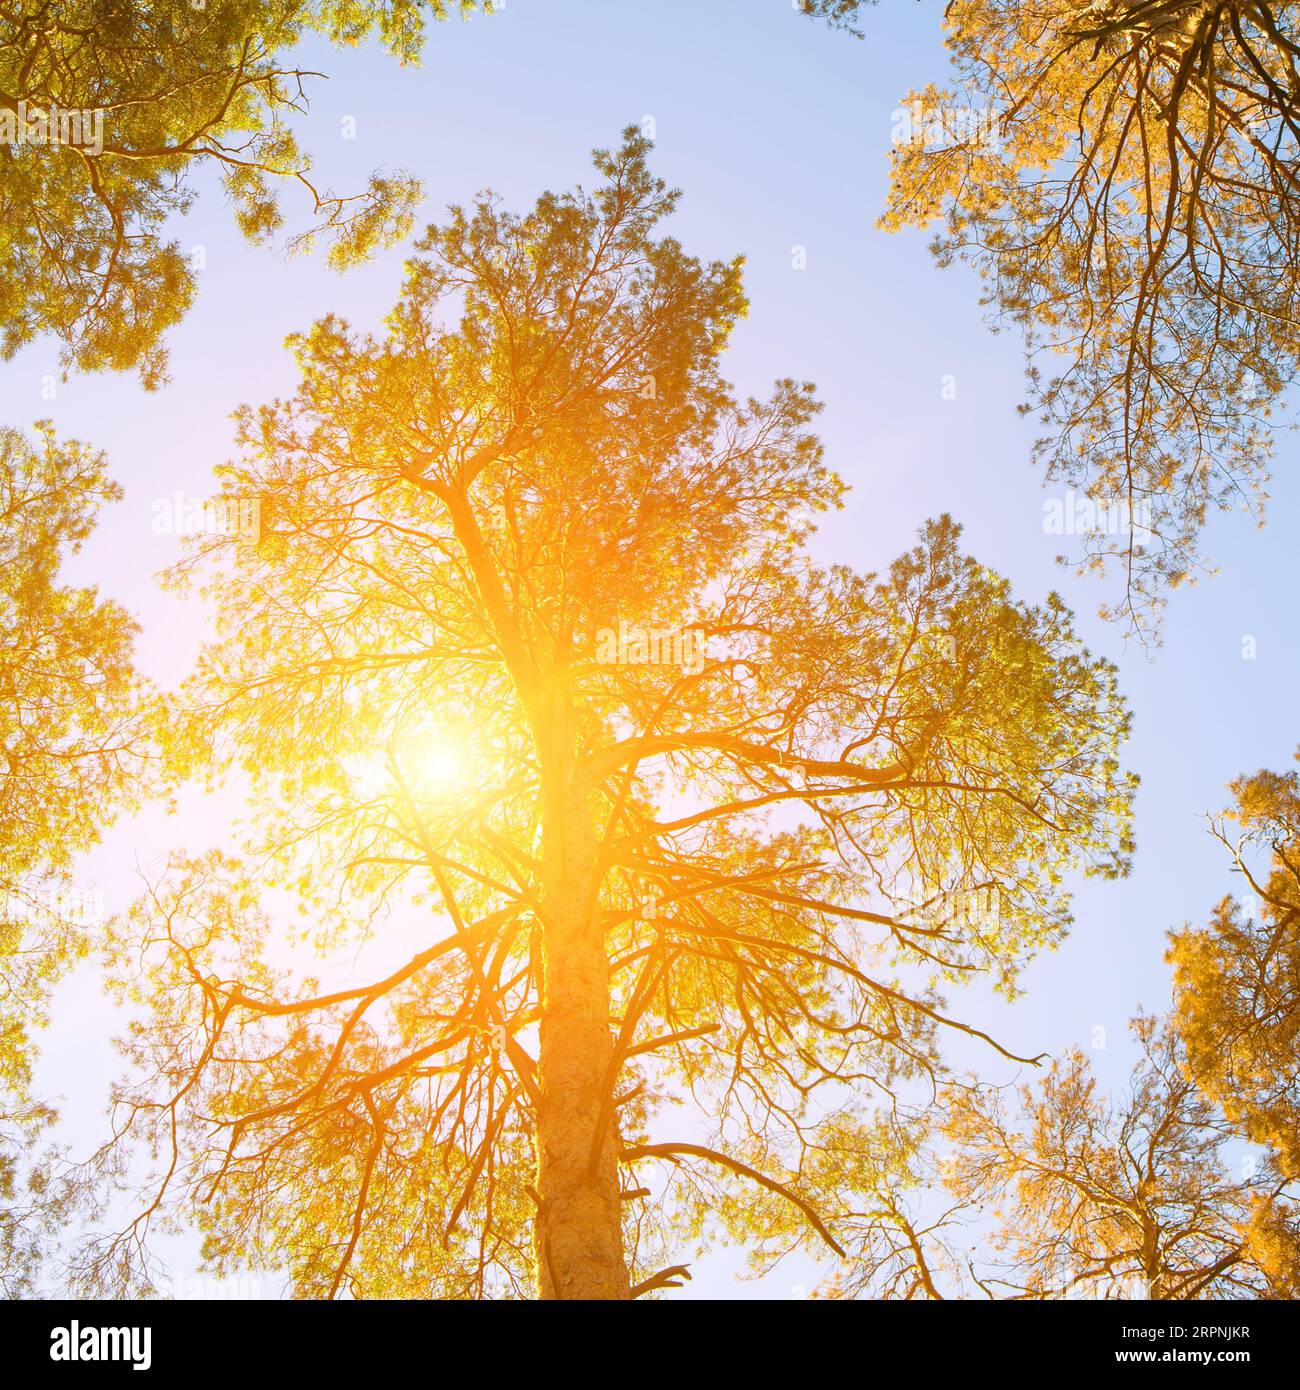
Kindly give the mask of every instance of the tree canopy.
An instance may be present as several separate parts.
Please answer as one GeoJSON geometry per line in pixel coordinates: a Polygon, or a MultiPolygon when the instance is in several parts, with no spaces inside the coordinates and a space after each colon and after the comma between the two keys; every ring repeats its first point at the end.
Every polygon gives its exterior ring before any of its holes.
{"type": "MultiPolygon", "coordinates": [[[[959,1002],[966,983],[1015,998],[1029,961],[1067,936],[1078,878],[1128,873],[1137,780],[1122,759],[1131,724],[1112,663],[1088,651],[1061,596],[1025,600],[939,515],[880,570],[817,562],[813,535],[849,491],[818,438],[816,386],[791,373],[751,396],[723,376],[723,353],[748,310],[743,259],[692,255],[671,229],[681,196],[652,171],[652,144],[635,125],[594,157],[595,181],[515,209],[488,190],[425,230],[380,329],[327,315],[290,340],[298,381],[287,396],[242,408],[216,507],[241,523],[193,536],[166,581],[216,618],[192,676],[162,700],[133,667],[133,619],[78,573],[74,558],[119,490],[88,445],[0,427],[0,1295],[28,1297],[55,1245],[75,1292],[128,1297],[158,1290],[155,1235],[197,1227],[210,1274],[279,1273],[295,1297],[634,1299],[680,1286],[714,1243],[741,1248],[758,1274],[796,1252],[822,1262],[833,1298],[1300,1298],[1300,773],[1242,776],[1212,830],[1248,891],[1170,933],[1171,1012],[1134,1018],[1131,1079],[1108,1096],[1083,1050],[1036,1056],[959,1002]],[[46,1143],[56,1112],[33,1091],[35,1044],[60,977],[90,950],[127,1015],[107,1137],[76,1167],[46,1143]],[[245,815],[218,846],[178,842],[129,908],[103,924],[77,865],[123,808],[201,784],[243,801],[245,815]],[[971,1055],[1014,1070],[1014,1087],[981,1081],[971,1055]]],[[[1216,508],[1261,512],[1276,411],[1296,367],[1297,11],[1284,0],[950,0],[944,11],[955,81],[914,91],[896,111],[886,230],[934,226],[936,258],[977,268],[991,318],[1024,334],[1040,467],[1125,523],[1084,533],[1083,570],[1121,573],[1120,617],[1150,638],[1167,591],[1206,568],[1200,536],[1216,508]]],[[[279,198],[295,190],[311,210],[288,248],[328,238],[335,268],[406,238],[421,194],[411,174],[380,169],[357,195],[323,189],[294,133],[313,79],[301,51],[378,39],[401,64],[417,62],[428,23],[493,9],[488,0],[0,0],[0,358],[51,335],[65,370],[138,370],[146,389],[165,380],[167,333],[193,305],[196,270],[173,235],[206,170],[218,174],[242,234],[265,244],[296,223],[279,198]]],[[[794,8],[861,37],[868,0],[798,0],[794,8]]]]}
{"type": "Polygon", "coordinates": [[[999,1087],[970,1077],[946,1083],[935,1104],[891,1120],[828,1151],[828,1167],[853,1167],[860,1197],[844,1226],[849,1257],[824,1290],[831,1297],[1025,1300],[1198,1300],[1296,1297],[1300,1289],[1300,1211],[1296,1183],[1273,1158],[1249,1152],[1240,1123],[1193,1077],[1189,1047],[1176,1018],[1140,1015],[1130,1024],[1138,1055],[1127,1086],[1111,1097],[1100,1087],[1088,1056],[1076,1047],[1054,1061],[1037,1082],[999,1087]]]}
{"type": "Polygon", "coordinates": [[[85,951],[95,913],[73,881],[74,864],[136,790],[145,755],[141,721],[144,694],[132,665],[134,625],[121,607],[89,586],[66,582],[60,569],[89,535],[102,505],[117,499],[120,490],[106,478],[104,457],[75,442],[60,443],[44,424],[33,439],[13,430],[0,431],[0,1290],[12,1294],[24,1286],[40,1247],[33,1234],[46,1213],[38,1194],[28,1199],[21,1191],[30,1144],[53,1113],[30,1095],[33,1034],[46,1023],[49,988],[69,962],[85,951]]]}
{"type": "Polygon", "coordinates": [[[1124,873],[1133,782],[1117,758],[1129,722],[1110,666],[1084,650],[1058,597],[1030,607],[958,547],[958,527],[941,518],[882,576],[814,566],[804,547],[814,517],[842,496],[815,435],[813,388],[784,378],[766,399],[737,399],[717,363],[744,303],[739,261],[700,262],[659,229],[678,197],[649,171],[647,142],[634,130],[597,160],[598,188],[543,197],[521,216],[486,194],[425,234],[384,337],[326,318],[294,343],[303,376],[296,396],[241,415],[242,456],[224,475],[227,495],[261,500],[261,542],[205,537],[176,578],[209,575],[222,629],[171,721],[178,768],[208,766],[247,778],[261,809],[242,856],[185,856],[116,927],[118,985],[150,1011],[128,1040],[134,1079],[118,1096],[118,1142],[143,1141],[161,1155],[157,1187],[133,1231],[90,1251],[91,1282],[127,1277],[150,1223],[177,1208],[200,1212],[214,1267],[285,1262],[299,1294],[633,1296],[676,1282],[706,1232],[728,1232],[762,1254],[809,1242],[842,1251],[839,1204],[820,1205],[822,1139],[869,1126],[897,1089],[941,1075],[944,1031],[983,1036],[947,1011],[944,987],[980,975],[1011,991],[1021,962],[1068,927],[1067,871],[1124,873]],[[370,983],[333,991],[285,963],[278,905],[305,913],[293,933],[326,952],[373,941],[385,954],[370,983]]]}
{"type": "Polygon", "coordinates": [[[1195,1299],[1297,1296],[1300,1267],[1300,1230],[1293,1185],[1272,1165],[1233,1165],[1234,1131],[1221,1110],[1202,1094],[1188,1072],[1186,1048],[1177,1030],[1161,1019],[1141,1015],[1132,1025],[1140,1051],[1127,1094],[1113,1102],[1099,1094],[1086,1056],[1076,1048],[1053,1066],[1039,1085],[1020,1090],[1018,1111],[1007,1106],[1005,1094],[993,1088],[952,1088],[948,1093],[944,1132],[952,1147],[945,1178],[959,1199],[994,1213],[993,1266],[975,1281],[994,1296],[1195,1299]]]}
{"type": "Polygon", "coordinates": [[[1047,426],[1035,452],[1049,479],[1074,485],[1135,523],[1098,529],[1085,540],[1084,568],[1119,568],[1125,597],[1115,610],[1146,633],[1166,591],[1204,569],[1199,536],[1213,510],[1240,506],[1259,517],[1274,431],[1269,417],[1295,374],[1300,261],[1296,253],[1298,6],[1257,0],[953,0],[944,10],[955,75],[953,88],[925,87],[904,98],[884,228],[939,226],[933,246],[941,264],[962,257],[979,268],[992,314],[1021,328],[1029,348],[1029,404],[1047,426]]]}
{"type": "Polygon", "coordinates": [[[217,169],[241,231],[254,242],[268,242],[283,226],[277,186],[294,182],[305,192],[314,220],[289,239],[291,249],[328,235],[330,264],[343,267],[408,234],[421,186],[404,171],[376,171],[364,193],[340,195],[318,186],[291,126],[307,105],[309,83],[319,74],[291,65],[286,56],[310,33],[350,46],[375,35],[405,64],[417,60],[427,20],[474,12],[475,0],[225,0],[210,5],[183,0],[0,0],[0,124],[8,122],[0,151],[0,349],[6,358],[40,335],[51,334],[60,342],[64,365],[86,371],[138,369],[147,385],[156,385],[165,371],[164,333],[188,311],[196,290],[195,266],[177,241],[166,239],[168,221],[194,204],[194,175],[202,165],[217,169]]]}
{"type": "Polygon", "coordinates": [[[1171,950],[1178,1024],[1187,1041],[1189,1067],[1200,1083],[1252,1141],[1266,1149],[1290,1180],[1300,1179],[1300,945],[1300,781],[1294,771],[1283,775],[1262,771],[1233,783],[1234,805],[1229,815],[1214,822],[1214,833],[1227,848],[1247,888],[1240,898],[1224,898],[1205,927],[1186,927],[1173,934],[1171,950]],[[1230,840],[1227,829],[1235,822],[1241,834],[1230,840]]]}

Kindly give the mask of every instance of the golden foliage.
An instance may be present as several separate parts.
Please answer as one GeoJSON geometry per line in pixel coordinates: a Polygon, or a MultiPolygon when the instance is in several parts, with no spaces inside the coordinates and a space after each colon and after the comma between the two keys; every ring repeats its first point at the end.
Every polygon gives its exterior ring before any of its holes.
{"type": "Polygon", "coordinates": [[[374,174],[363,194],[339,195],[317,186],[291,126],[306,108],[310,72],[286,65],[285,56],[313,31],[347,45],[377,34],[403,63],[416,60],[427,20],[475,11],[473,0],[392,0],[380,6],[364,0],[225,0],[212,6],[174,0],[139,5],[130,0],[5,0],[0,5],[0,122],[14,123],[0,151],[0,350],[6,358],[40,335],[53,334],[61,344],[64,366],[90,371],[139,368],[144,384],[155,387],[165,375],[164,334],[189,308],[197,288],[194,265],[176,241],[162,239],[166,223],[194,203],[193,176],[202,165],[219,170],[240,230],[253,241],[268,241],[282,226],[277,186],[288,180],[307,192],[315,222],[289,240],[290,249],[309,246],[320,234],[330,237],[330,263],[341,268],[405,237],[421,188],[407,173],[374,174]],[[61,113],[78,118],[55,143],[24,137],[61,113]]]}
{"type": "Polygon", "coordinates": [[[1170,949],[1178,1025],[1185,1036],[1191,1073],[1252,1141],[1269,1149],[1286,1176],[1300,1179],[1300,785],[1294,772],[1283,775],[1262,771],[1233,783],[1235,806],[1215,827],[1215,833],[1228,849],[1249,890],[1241,902],[1228,897],[1218,905],[1208,925],[1174,932],[1170,949]],[[1230,843],[1226,831],[1230,820],[1240,826],[1240,836],[1230,843]],[[1265,872],[1253,861],[1261,850],[1268,859],[1265,872]]]}
{"type": "Polygon", "coordinates": [[[25,1290],[40,1249],[39,1235],[59,1205],[44,1186],[46,1174],[29,1163],[31,1146],[53,1117],[49,1108],[30,1099],[33,1033],[47,1022],[49,986],[88,945],[89,933],[71,877],[77,856],[96,841],[101,830],[136,790],[143,765],[141,693],[130,659],[134,627],[124,610],[90,588],[64,582],[60,568],[93,529],[99,508],[120,495],[106,475],[103,457],[74,442],[60,445],[48,425],[41,425],[34,442],[15,430],[0,430],[0,1291],[11,1297],[25,1290]]]}
{"type": "Polygon", "coordinates": [[[782,379],[766,400],[737,400],[717,364],[744,303],[739,262],[701,263],[656,229],[677,199],[648,169],[648,144],[632,130],[618,151],[598,153],[595,191],[544,195],[521,216],[487,195],[426,233],[384,337],[365,337],[330,317],[295,342],[302,380],[294,397],[242,415],[243,458],[226,472],[227,495],[259,498],[267,528],[258,546],[209,536],[176,578],[207,572],[222,629],[169,725],[176,768],[246,776],[260,805],[243,858],[185,857],[119,925],[115,978],[148,1011],[129,1041],[134,1078],[119,1096],[119,1133],[160,1153],[160,1181],[132,1234],[91,1253],[91,1282],[129,1276],[133,1243],[170,1210],[202,1212],[214,1265],[285,1262],[297,1294],[636,1296],[680,1281],[680,1248],[726,1234],[764,1257],[810,1241],[840,1251],[853,1232],[846,1195],[867,1171],[842,1149],[894,1089],[941,1071],[939,1035],[976,1032],[945,1011],[943,988],[981,974],[1010,992],[1023,959],[1067,929],[1066,870],[1124,873],[1133,782],[1117,762],[1128,721],[1110,666],[1085,652],[1058,597],[1031,607],[958,548],[958,528],[942,518],[882,577],[814,566],[803,546],[817,511],[837,505],[844,486],[822,461],[811,386],[782,379]],[[373,942],[389,963],[366,983],[331,990],[286,964],[279,904],[305,913],[294,935],[327,953],[373,942]],[[626,629],[698,633],[707,646],[656,657],[607,642],[626,629]]]}
{"type": "Polygon", "coordinates": [[[1038,1086],[1021,1088],[1017,1110],[997,1090],[952,1088],[947,1093],[948,1184],[962,1201],[993,1216],[992,1242],[1004,1259],[977,1282],[994,1297],[1197,1299],[1290,1296],[1300,1238],[1296,1209],[1286,1197],[1287,1180],[1268,1164],[1234,1170],[1225,1147],[1234,1137],[1220,1110],[1201,1094],[1187,1072],[1184,1044],[1169,1024],[1145,1015],[1131,1025],[1142,1052],[1126,1095],[1113,1104],[1099,1094],[1087,1058],[1077,1049],[1056,1063],[1038,1086]]]}
{"type": "Polygon", "coordinates": [[[993,312],[1023,329],[1030,353],[1030,402],[1048,428],[1035,451],[1049,478],[1080,485],[1096,501],[1139,518],[1141,528],[1090,537],[1086,568],[1116,566],[1124,578],[1126,617],[1144,631],[1165,587],[1178,584],[1201,568],[1197,536],[1213,507],[1259,507],[1271,437],[1267,416],[1295,372],[1300,281],[1295,194],[1300,117],[1294,96],[1300,6],[1261,0],[953,0],[945,12],[957,82],[951,92],[929,87],[906,98],[884,227],[941,225],[934,248],[942,263],[961,256],[979,267],[993,312]],[[1042,349],[1065,357],[1059,374],[1041,361],[1042,349]]]}

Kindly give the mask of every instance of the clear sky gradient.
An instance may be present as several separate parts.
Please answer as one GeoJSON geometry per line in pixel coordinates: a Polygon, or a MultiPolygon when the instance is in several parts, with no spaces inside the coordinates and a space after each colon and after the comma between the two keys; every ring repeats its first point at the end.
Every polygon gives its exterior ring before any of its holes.
{"type": "MultiPolygon", "coordinates": [[[[423,67],[401,71],[378,47],[347,53],[309,48],[301,55],[332,78],[316,84],[302,134],[324,184],[352,192],[379,166],[410,168],[426,182],[420,226],[489,185],[522,210],[543,190],[592,181],[589,150],[616,143],[624,125],[654,117],[657,171],[686,194],[671,228],[691,252],[711,258],[745,253],[751,313],[736,335],[725,366],[741,392],[763,393],[772,379],[786,375],[818,383],[828,459],[852,485],[845,510],[828,520],[814,543],[819,559],[879,570],[910,544],[925,519],[948,510],[965,526],[965,545],[1033,601],[1055,587],[1067,597],[1091,646],[1115,659],[1136,720],[1127,760],[1141,775],[1135,872],[1125,883],[1082,886],[1071,938],[1025,973],[1026,997],[1012,1006],[967,990],[961,1012],[1019,1051],[1060,1051],[1107,1029],[1095,1060],[1106,1083],[1122,1082],[1133,1059],[1123,1025],[1138,1008],[1167,1005],[1166,929],[1206,914],[1235,884],[1201,817],[1226,803],[1225,782],[1242,771],[1286,766],[1300,736],[1294,693],[1300,686],[1294,612],[1299,503],[1294,439],[1282,436],[1267,530],[1235,515],[1212,524],[1209,545],[1224,574],[1174,596],[1155,658],[1094,617],[1107,591],[1053,563],[1063,541],[1043,530],[1043,483],[1027,462],[1034,424],[1017,416],[1023,362],[1016,335],[989,333],[969,271],[935,269],[921,235],[886,236],[873,226],[883,203],[892,112],[908,88],[946,79],[937,3],[890,1],[864,15],[865,42],[806,20],[785,0],[511,0],[498,16],[432,28],[423,67]],[[794,247],[806,248],[806,269],[793,269],[794,247]],[[956,399],[943,399],[943,377],[955,378],[956,399]],[[1255,637],[1256,658],[1242,659],[1244,637],[1255,637]],[[350,115],[357,139],[341,138],[350,115]]],[[[176,557],[176,539],[152,534],[154,499],[210,492],[212,468],[232,452],[230,410],[291,390],[295,374],[282,339],[329,311],[376,328],[397,294],[405,247],[339,277],[318,256],[292,260],[243,244],[213,180],[203,178],[200,204],[175,230],[184,247],[204,247],[198,304],[172,338],[172,383],[151,396],[130,377],[73,378],[44,400],[43,379],[58,372],[53,344],[38,344],[0,368],[0,420],[25,428],[41,417],[105,450],[127,493],[74,566],[138,615],[142,665],[164,684],[183,676],[203,635],[203,613],[159,591],[153,576],[176,557]]],[[[122,1027],[89,965],[60,989],[37,1080],[44,1093],[63,1096],[63,1138],[80,1154],[104,1135],[106,1086],[119,1065],[109,1041],[122,1027]]],[[[137,872],[176,845],[201,850],[225,833],[219,816],[169,817],[155,809],[114,829],[84,867],[115,912],[138,890],[137,872]]],[[[720,1253],[698,1263],[689,1295],[797,1296],[811,1276],[805,1267],[782,1269],[759,1286],[730,1283],[741,1259],[720,1253]]],[[[290,188],[284,198],[290,231],[305,224],[310,211],[290,188]]],[[[961,1049],[962,1059],[1003,1080],[988,1053],[961,1049]]],[[[193,1241],[173,1245],[179,1270],[193,1260],[193,1241]]]]}

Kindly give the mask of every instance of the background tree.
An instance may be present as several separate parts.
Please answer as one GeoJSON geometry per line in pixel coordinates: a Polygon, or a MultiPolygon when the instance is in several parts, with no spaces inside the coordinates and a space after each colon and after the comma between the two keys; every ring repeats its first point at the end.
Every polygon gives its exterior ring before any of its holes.
{"type": "Polygon", "coordinates": [[[936,1102],[911,1113],[899,1107],[873,1124],[829,1128],[819,1139],[817,1161],[809,1175],[820,1184],[838,1215],[835,1230],[848,1256],[817,1291],[819,1296],[841,1299],[904,1300],[928,1299],[938,1301],[971,1295],[968,1273],[970,1229],[977,1219],[966,1203],[944,1189],[937,1124],[942,1111],[936,1102]]]}
{"type": "Polygon", "coordinates": [[[812,17],[820,18],[837,27],[843,28],[858,37],[863,37],[863,32],[856,24],[859,13],[869,5],[874,5],[877,0],[799,0],[798,8],[804,13],[812,17]]]}
{"type": "Polygon", "coordinates": [[[88,1251],[92,1286],[134,1278],[151,1223],[198,1212],[214,1268],[285,1265],[299,1295],[629,1297],[679,1281],[683,1248],[728,1233],[762,1257],[806,1244],[840,1252],[856,1170],[824,1159],[904,1088],[937,1073],[942,1030],[981,1035],[944,1011],[943,985],[982,974],[1009,992],[1022,959],[1068,926],[1064,871],[1124,872],[1133,781],[1116,760],[1128,724],[1110,666],[1082,650],[1059,598],[1031,608],[957,547],[957,527],[941,519],[882,577],[814,566],[802,549],[815,512],[838,504],[844,486],[822,463],[811,387],[783,379],[767,400],[736,400],[718,359],[744,306],[739,261],[701,263],[658,228],[678,200],[647,168],[648,144],[632,129],[617,152],[597,152],[598,188],[545,196],[521,216],[486,195],[428,232],[381,339],[327,318],[295,343],[303,377],[296,396],[242,416],[243,459],[226,470],[227,495],[261,500],[261,542],[207,536],[176,578],[207,572],[222,627],[173,722],[176,763],[246,777],[257,811],[242,857],[182,857],[118,927],[118,984],[148,1011],[128,1040],[134,1080],[120,1091],[107,1162],[136,1140],[159,1154],[157,1185],[133,1229],[88,1251]],[[287,947],[281,907],[306,913],[291,939],[329,953],[370,943],[382,964],[327,989],[287,947]]]}
{"type": "Polygon", "coordinates": [[[0,431],[0,1290],[12,1295],[25,1286],[39,1248],[34,1240],[46,1216],[39,1194],[24,1195],[25,1156],[53,1114],[30,1096],[33,1033],[45,1023],[49,986],[67,964],[86,949],[89,916],[70,879],[73,863],[127,799],[142,768],[138,683],[131,665],[133,625],[124,610],[88,587],[62,582],[61,566],[90,533],[100,507],[120,494],[106,477],[103,457],[76,443],[58,444],[49,428],[42,425],[34,442],[14,431],[0,431]]]}
{"type": "Polygon", "coordinates": [[[1186,1040],[1189,1065],[1198,1082],[1252,1141],[1269,1149],[1288,1178],[1300,1179],[1300,784],[1295,773],[1278,774],[1262,771],[1232,784],[1236,804],[1230,814],[1214,823],[1213,832],[1228,849],[1249,890],[1245,901],[1224,898],[1206,927],[1186,927],[1173,935],[1171,951],[1178,1026],[1186,1040]],[[1229,820],[1240,826],[1240,836],[1230,841],[1226,831],[1229,820]],[[1262,872],[1255,858],[1262,849],[1268,858],[1262,872]]]}
{"type": "MultiPolygon", "coordinates": [[[[909,94],[899,115],[885,228],[941,224],[933,246],[941,265],[963,257],[979,267],[993,315],[1022,329],[1028,343],[1030,403],[1048,427],[1035,452],[1049,479],[1077,486],[1112,513],[1084,542],[1083,568],[1121,570],[1125,597],[1118,611],[1145,633],[1165,591],[1201,569],[1199,533],[1212,510],[1239,505],[1259,515],[1271,441],[1270,413],[1296,372],[1299,275],[1297,201],[1299,5],[1247,0],[951,0],[944,13],[957,81],[951,91],[931,86],[909,94]]],[[[828,5],[829,18],[850,19],[857,7],[828,5]]]]}
{"type": "Polygon", "coordinates": [[[1127,1094],[1114,1104],[1099,1095],[1087,1058],[1077,1049],[1052,1067],[1039,1086],[1020,1089],[1018,1114],[998,1089],[949,1090],[944,1133],[952,1147],[945,1171],[947,1185],[960,1200],[995,1217],[991,1245],[1006,1257],[976,1281],[992,1296],[1026,1298],[1079,1297],[1177,1299],[1295,1297],[1300,1224],[1287,1178],[1268,1162],[1256,1170],[1230,1167],[1223,1145],[1236,1137],[1221,1111],[1200,1093],[1187,1071],[1187,1053],[1176,1030],[1149,1015],[1131,1024],[1142,1051],[1127,1094]]]}
{"type": "Polygon", "coordinates": [[[156,385],[165,369],[162,335],[187,311],[196,290],[193,267],[176,242],[161,239],[165,221],[193,205],[192,177],[199,166],[217,166],[241,230],[255,243],[270,240],[282,225],[276,186],[286,180],[300,184],[311,201],[316,223],[288,243],[298,248],[327,233],[332,264],[342,267],[406,236],[420,192],[418,182],[402,172],[374,174],[366,193],[343,197],[317,187],[289,124],[306,109],[306,85],[316,74],[287,64],[285,56],[310,32],[350,46],[376,34],[404,64],[417,61],[427,16],[444,20],[452,8],[464,16],[477,8],[473,0],[308,0],[221,0],[199,5],[187,0],[0,0],[0,119],[28,124],[57,110],[100,114],[101,139],[56,145],[18,140],[0,143],[0,348],[6,358],[39,335],[52,332],[61,341],[64,364],[88,371],[139,368],[146,385],[156,385]]]}

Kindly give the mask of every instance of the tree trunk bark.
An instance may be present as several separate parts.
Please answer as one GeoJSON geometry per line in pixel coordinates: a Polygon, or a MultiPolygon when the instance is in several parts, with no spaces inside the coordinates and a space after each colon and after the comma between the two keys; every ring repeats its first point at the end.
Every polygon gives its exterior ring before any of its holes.
{"type": "Polygon", "coordinates": [[[1165,1299],[1165,1293],[1162,1264],[1159,1249],[1159,1231],[1153,1220],[1144,1215],[1142,1223],[1143,1240],[1142,1245],[1143,1275],[1146,1288],[1146,1296],[1148,1300],[1156,1301],[1165,1299]]]}
{"type": "Polygon", "coordinates": [[[609,970],[595,887],[596,829],[584,796],[574,788],[567,766],[545,801],[543,835],[542,990],[536,1142],[538,1211],[535,1226],[538,1293],[542,1299],[628,1299],[630,1283],[623,1243],[616,1126],[609,1098],[614,1042],[609,1015],[609,970]]]}

